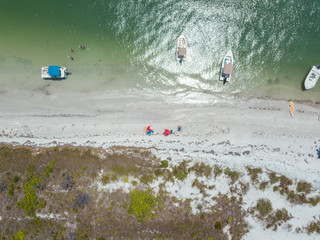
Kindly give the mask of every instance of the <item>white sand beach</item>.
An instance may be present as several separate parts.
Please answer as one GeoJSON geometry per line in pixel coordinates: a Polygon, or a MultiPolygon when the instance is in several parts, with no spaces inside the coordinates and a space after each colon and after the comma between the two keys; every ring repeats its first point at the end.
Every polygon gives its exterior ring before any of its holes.
{"type": "MultiPolygon", "coordinates": [[[[52,90],[52,86],[34,91],[2,92],[0,96],[0,142],[8,144],[41,147],[70,144],[76,146],[89,146],[107,148],[117,145],[149,148],[163,159],[170,157],[175,165],[185,159],[203,162],[210,165],[217,164],[244,172],[247,165],[284,175],[296,181],[308,181],[313,185],[315,193],[320,194],[320,159],[317,159],[316,150],[320,145],[320,105],[312,103],[295,103],[295,115],[290,117],[288,101],[275,100],[216,97],[210,94],[165,96],[127,91],[75,93],[52,90]],[[177,125],[183,125],[183,132],[165,137],[162,133],[166,129],[176,131],[177,125]],[[156,132],[151,136],[143,135],[143,128],[151,124],[156,132]]],[[[260,197],[269,197],[274,207],[286,207],[293,217],[290,221],[293,231],[282,227],[275,231],[268,229],[251,217],[247,219],[252,228],[245,239],[261,239],[268,234],[270,239],[317,239],[318,235],[306,235],[306,233],[297,233],[293,230],[299,226],[305,226],[320,214],[320,208],[307,205],[294,205],[287,202],[284,197],[268,188],[263,192],[251,188],[244,198],[244,203],[247,208],[252,207],[260,197]]],[[[182,199],[193,196],[199,197],[199,193],[194,193],[191,186],[192,176],[190,176],[179,186],[166,187],[172,190],[172,194],[182,199]]],[[[225,177],[219,180],[211,179],[216,186],[214,194],[225,191],[223,185],[228,183],[225,177]]],[[[195,204],[202,202],[194,198],[195,204]]]]}

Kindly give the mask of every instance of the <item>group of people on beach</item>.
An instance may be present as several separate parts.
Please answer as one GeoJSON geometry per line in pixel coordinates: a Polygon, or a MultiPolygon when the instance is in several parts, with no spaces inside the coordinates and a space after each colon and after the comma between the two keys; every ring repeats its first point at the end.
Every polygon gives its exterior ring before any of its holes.
{"type": "MultiPolygon", "coordinates": [[[[85,49],[86,48],[85,45],[81,44],[82,45],[79,45],[80,50],[81,49],[85,49]]],[[[74,60],[74,58],[71,54],[69,57],[71,60],[74,60]]],[[[73,52],[74,52],[74,48],[70,48],[70,51],[73,52]]]]}
{"type": "MultiPolygon", "coordinates": [[[[150,125],[146,127],[145,126],[144,133],[147,135],[152,136],[150,135],[154,134],[154,130],[152,126],[150,125]]],[[[164,136],[168,136],[175,133],[174,132],[173,130],[165,129],[163,133],[164,136]]],[[[175,132],[180,133],[181,133],[183,129],[182,126],[183,125],[178,125],[177,127],[177,131],[175,132]]]]}

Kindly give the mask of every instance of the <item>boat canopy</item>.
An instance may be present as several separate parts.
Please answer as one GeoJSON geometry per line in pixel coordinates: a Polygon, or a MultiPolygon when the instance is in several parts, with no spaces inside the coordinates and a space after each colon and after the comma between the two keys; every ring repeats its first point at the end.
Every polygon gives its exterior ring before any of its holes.
{"type": "Polygon", "coordinates": [[[232,74],[233,68],[233,64],[229,63],[226,63],[224,66],[223,73],[226,74],[232,74]]]}
{"type": "Polygon", "coordinates": [[[48,70],[48,74],[52,77],[57,77],[61,76],[60,69],[60,67],[58,66],[49,66],[48,70]]]}
{"type": "Polygon", "coordinates": [[[185,56],[186,54],[186,48],[178,48],[178,56],[185,56]]]}

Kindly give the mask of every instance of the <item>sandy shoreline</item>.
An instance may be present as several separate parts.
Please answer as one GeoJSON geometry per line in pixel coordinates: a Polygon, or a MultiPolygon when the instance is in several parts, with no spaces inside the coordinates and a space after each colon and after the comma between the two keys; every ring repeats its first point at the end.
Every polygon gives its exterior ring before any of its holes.
{"type": "MultiPolygon", "coordinates": [[[[320,106],[316,104],[308,105],[301,103],[295,103],[295,114],[293,118],[289,115],[289,103],[285,101],[240,98],[224,99],[205,94],[201,96],[167,97],[148,95],[142,97],[133,92],[123,96],[116,92],[108,95],[65,94],[47,95],[26,92],[29,96],[20,94],[20,98],[10,98],[4,94],[0,95],[1,105],[0,126],[0,142],[22,144],[36,146],[50,146],[58,144],[86,145],[107,148],[114,145],[120,145],[146,147],[154,147],[167,154],[213,158],[231,165],[253,164],[259,166],[264,165],[276,171],[278,165],[292,169],[289,173],[293,173],[295,168],[309,169],[313,167],[315,175],[319,173],[319,163],[316,159],[316,148],[320,142],[318,117],[320,113],[320,106]],[[177,125],[183,125],[183,133],[178,136],[171,135],[165,138],[162,134],[165,128],[176,131],[177,125]],[[148,125],[153,125],[155,133],[152,137],[143,135],[143,128],[148,125]],[[242,155],[247,150],[250,154],[242,155]],[[239,161],[233,161],[239,157],[239,161]]],[[[320,188],[320,183],[316,176],[308,175],[311,181],[316,181],[320,188]]]]}
{"type": "MultiPolygon", "coordinates": [[[[23,92],[19,98],[11,98],[5,94],[0,95],[1,104],[0,127],[0,142],[16,145],[25,145],[35,147],[44,147],[69,144],[76,146],[86,146],[101,147],[105,149],[116,145],[142,147],[149,148],[156,152],[162,159],[171,158],[173,164],[177,164],[186,159],[205,163],[210,165],[219,164],[225,167],[234,168],[241,172],[245,172],[246,166],[261,168],[267,171],[272,171],[298,181],[302,180],[310,182],[318,194],[320,187],[320,161],[316,155],[316,149],[320,146],[319,124],[318,117],[320,113],[320,105],[314,104],[295,103],[295,117],[289,115],[289,102],[263,99],[249,99],[241,98],[225,99],[205,94],[201,95],[173,96],[164,98],[160,96],[148,95],[141,96],[133,92],[124,95],[119,92],[114,92],[110,94],[64,94],[46,95],[35,92],[23,92]],[[183,125],[183,132],[178,135],[162,136],[164,128],[176,130],[177,125],[183,125]],[[143,134],[143,128],[148,125],[152,125],[155,130],[154,136],[147,136],[143,134]]],[[[306,217],[308,221],[300,219],[297,224],[307,224],[310,219],[320,213],[315,207],[306,217]]],[[[247,239],[252,239],[268,230],[262,229],[250,232],[247,239]]],[[[248,207],[256,202],[251,197],[247,197],[246,202],[248,207]]],[[[293,231],[290,237],[302,240],[305,235],[295,235],[293,231]]],[[[275,239],[280,239],[280,234],[271,232],[275,239]]]]}

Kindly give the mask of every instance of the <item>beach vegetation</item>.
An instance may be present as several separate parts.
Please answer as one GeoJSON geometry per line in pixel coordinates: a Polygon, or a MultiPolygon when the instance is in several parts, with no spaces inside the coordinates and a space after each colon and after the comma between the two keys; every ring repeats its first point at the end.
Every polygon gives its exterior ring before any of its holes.
{"type": "Polygon", "coordinates": [[[259,189],[263,191],[264,191],[269,182],[267,181],[262,181],[259,186],[259,189]]]}
{"type": "Polygon", "coordinates": [[[22,231],[20,228],[17,234],[14,234],[13,238],[11,239],[16,240],[24,240],[26,238],[27,232],[26,231],[22,231]]]}
{"type": "Polygon", "coordinates": [[[194,171],[197,177],[198,176],[206,176],[208,178],[211,176],[212,172],[212,167],[206,164],[202,163],[200,165],[197,161],[197,163],[193,165],[193,166],[189,168],[189,171],[194,171]]]}
{"type": "Polygon", "coordinates": [[[71,191],[73,188],[75,184],[75,183],[72,176],[66,171],[64,172],[63,172],[61,176],[62,176],[62,180],[61,185],[62,189],[66,191],[71,191]]]}
{"type": "Polygon", "coordinates": [[[306,229],[308,234],[310,234],[315,233],[320,234],[320,220],[315,220],[311,222],[310,222],[308,226],[304,229],[306,229]]]}
{"type": "Polygon", "coordinates": [[[311,192],[312,186],[310,183],[303,181],[299,181],[301,182],[298,182],[296,190],[299,192],[302,192],[308,194],[311,192]]]}
{"type": "Polygon", "coordinates": [[[24,186],[25,195],[21,201],[17,202],[17,206],[25,211],[26,215],[29,216],[35,217],[35,211],[38,209],[44,208],[46,204],[44,200],[45,199],[38,198],[36,194],[36,187],[42,182],[42,178],[38,178],[35,176],[30,177],[24,186]]]}
{"type": "Polygon", "coordinates": [[[232,183],[232,184],[236,182],[239,178],[240,177],[240,173],[239,172],[234,170],[233,172],[229,167],[228,167],[224,169],[224,174],[229,177],[232,183]]]}
{"type": "Polygon", "coordinates": [[[255,182],[253,183],[257,182],[258,176],[259,174],[263,174],[261,173],[263,172],[261,168],[252,168],[248,166],[247,167],[246,166],[247,170],[252,182],[255,182]]]}
{"type": "Polygon", "coordinates": [[[101,181],[103,185],[106,185],[110,183],[110,176],[107,174],[105,174],[101,176],[101,181]]]}
{"type": "Polygon", "coordinates": [[[197,187],[199,189],[200,193],[206,196],[207,196],[205,189],[208,187],[202,182],[201,182],[197,179],[196,178],[192,184],[192,187],[197,187]]]}
{"type": "Polygon", "coordinates": [[[162,160],[161,163],[161,168],[167,168],[169,166],[168,161],[169,160],[162,160]]]}
{"type": "Polygon", "coordinates": [[[280,178],[275,172],[271,172],[267,175],[269,175],[270,183],[271,184],[273,184],[279,182],[280,178]]]}
{"type": "Polygon", "coordinates": [[[79,209],[77,208],[83,209],[87,204],[88,206],[89,200],[90,198],[88,194],[84,193],[81,193],[79,194],[75,197],[73,206],[74,209],[79,209]]]}
{"type": "Polygon", "coordinates": [[[284,209],[278,209],[274,212],[270,213],[266,219],[266,223],[267,223],[266,227],[269,228],[273,228],[273,230],[277,230],[277,227],[281,225],[282,223],[286,222],[292,218],[286,209],[282,208],[284,209]]]}
{"type": "Polygon", "coordinates": [[[263,218],[272,211],[272,205],[269,199],[259,199],[257,203],[257,204],[256,208],[259,213],[259,216],[263,218]]]}
{"type": "Polygon", "coordinates": [[[214,177],[216,178],[217,177],[221,175],[223,171],[223,169],[221,165],[219,165],[215,164],[213,168],[214,177]]]}
{"type": "Polygon", "coordinates": [[[130,205],[128,211],[129,214],[131,214],[135,215],[138,220],[138,221],[143,222],[153,217],[157,214],[157,210],[159,203],[158,199],[157,197],[153,195],[152,191],[149,187],[149,189],[145,191],[140,191],[139,189],[135,188],[130,194],[130,205]]]}
{"type": "Polygon", "coordinates": [[[215,228],[218,230],[222,230],[222,226],[221,221],[220,223],[219,221],[215,223],[215,228]]]}
{"type": "Polygon", "coordinates": [[[182,160],[184,161],[182,162],[178,165],[173,167],[173,173],[174,177],[178,179],[179,180],[183,181],[188,175],[188,162],[186,160],[182,160]]]}
{"type": "Polygon", "coordinates": [[[44,176],[48,178],[53,171],[54,166],[56,162],[56,160],[53,160],[47,164],[49,165],[45,167],[45,171],[44,176]]]}
{"type": "Polygon", "coordinates": [[[317,206],[320,201],[320,196],[319,195],[317,196],[308,198],[307,203],[311,204],[313,206],[317,206]]]}
{"type": "MultiPolygon", "coordinates": [[[[76,148],[68,146],[64,147],[22,150],[22,147],[8,147],[6,149],[6,158],[0,158],[0,162],[4,173],[0,177],[0,206],[4,211],[2,222],[6,222],[5,230],[1,233],[6,239],[10,239],[20,229],[28,229],[27,239],[91,239],[106,236],[117,239],[121,237],[128,239],[165,239],[196,239],[227,239],[229,234],[231,239],[244,239],[249,229],[246,220],[247,209],[243,206],[242,197],[250,186],[250,181],[242,182],[247,179],[239,181],[240,173],[231,187],[236,190],[234,196],[215,194],[209,204],[203,205],[201,201],[208,201],[208,196],[204,199],[199,198],[196,209],[194,209],[194,198],[183,200],[173,196],[168,187],[168,181],[180,181],[185,179],[192,170],[197,177],[191,184],[206,196],[206,191],[214,188],[216,183],[203,178],[213,175],[217,177],[225,172],[227,177],[233,176],[236,169],[225,169],[218,165],[195,164],[189,168],[191,162],[186,160],[174,167],[174,162],[170,162],[169,166],[162,165],[160,158],[156,157],[145,149],[120,147],[113,147],[107,150],[82,147],[76,148]],[[120,179],[131,182],[134,190],[128,193],[119,188],[112,191],[99,191],[95,186],[97,177],[104,185],[120,179]],[[27,194],[26,185],[29,181],[31,186],[28,202],[35,206],[29,211],[31,218],[22,218],[18,226],[11,220],[7,216],[17,219],[23,215],[28,215],[22,211],[25,204],[21,204],[27,194]],[[149,187],[149,183],[161,175],[159,183],[159,191],[156,195],[149,187]],[[60,216],[66,213],[68,217],[41,218],[35,217],[35,213],[44,215],[49,214],[60,216]],[[146,229],[154,229],[154,232],[139,232],[135,230],[142,227],[146,229]],[[8,196],[7,192],[12,183],[14,196],[8,196]],[[71,229],[64,226],[74,226],[76,224],[76,228],[71,229]],[[40,207],[41,199],[46,200],[40,207]],[[206,167],[211,167],[210,174],[206,167]],[[103,175],[99,176],[102,169],[103,175]]],[[[289,202],[297,203],[304,202],[317,205],[320,200],[320,196],[308,197],[308,185],[296,183],[300,188],[284,178],[280,183],[281,174],[273,177],[279,179],[272,184],[271,180],[260,182],[257,186],[262,190],[269,186],[278,188],[278,191],[284,189],[284,195],[288,197],[289,202]]],[[[260,201],[254,208],[250,209],[251,213],[262,219],[269,229],[274,229],[278,226],[288,221],[291,216],[285,209],[272,210],[271,201],[269,206],[260,201]]],[[[258,169],[252,172],[247,174],[258,175],[252,178],[259,180],[260,174],[258,169]]],[[[4,155],[3,150],[0,145],[0,156],[4,155]]],[[[310,230],[317,228],[313,225],[310,230]]]]}
{"type": "Polygon", "coordinates": [[[282,175],[280,178],[280,186],[279,184],[280,192],[283,196],[285,192],[288,191],[288,187],[293,184],[292,180],[288,178],[287,177],[282,175]]]}

